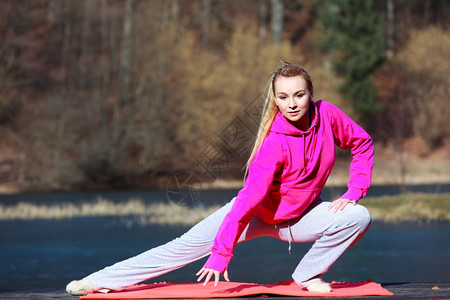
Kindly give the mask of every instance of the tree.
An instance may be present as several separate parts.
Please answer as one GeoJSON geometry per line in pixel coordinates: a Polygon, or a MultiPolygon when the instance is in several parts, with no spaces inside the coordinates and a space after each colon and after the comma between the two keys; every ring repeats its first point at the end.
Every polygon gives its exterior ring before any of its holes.
{"type": "Polygon", "coordinates": [[[424,30],[413,30],[409,41],[404,48],[399,51],[394,58],[388,61],[376,72],[375,81],[380,90],[377,97],[383,105],[383,110],[376,116],[377,124],[376,139],[383,142],[387,145],[391,146],[398,160],[396,164],[387,165],[386,168],[390,168],[392,174],[398,174],[399,182],[402,192],[406,191],[406,181],[410,164],[408,155],[412,154],[426,156],[428,151],[435,149],[449,133],[448,118],[450,111],[447,100],[450,96],[450,89],[448,83],[450,79],[450,65],[446,57],[450,49],[450,38],[446,32],[436,27],[431,27],[424,30]]]}
{"type": "Polygon", "coordinates": [[[412,128],[413,118],[408,104],[406,84],[408,80],[408,72],[394,59],[388,61],[381,67],[377,71],[375,75],[375,83],[379,89],[377,97],[383,106],[382,111],[375,117],[377,129],[375,138],[385,144],[390,144],[396,156],[398,164],[391,164],[385,167],[390,168],[391,174],[398,174],[400,189],[402,193],[406,192],[406,178],[408,170],[407,150],[405,146],[406,140],[412,136],[413,132],[412,128]]]}
{"type": "Polygon", "coordinates": [[[435,26],[422,30],[414,30],[411,35],[410,39],[405,48],[400,51],[397,58],[401,68],[407,72],[408,76],[406,81],[408,103],[412,118],[414,133],[424,141],[427,147],[427,151],[432,150],[439,146],[448,132],[448,117],[450,113],[450,108],[448,104],[448,100],[450,96],[450,64],[448,58],[448,54],[450,51],[450,37],[447,32],[435,26]]]}
{"type": "Polygon", "coordinates": [[[322,27],[321,38],[318,43],[323,51],[332,55],[336,72],[344,77],[341,90],[352,106],[356,113],[364,117],[372,115],[381,108],[375,97],[377,92],[372,80],[372,76],[375,71],[383,62],[384,41],[382,36],[383,22],[374,9],[374,0],[363,1],[353,0],[340,0],[336,1],[324,0],[319,0],[319,18],[322,27]]]}

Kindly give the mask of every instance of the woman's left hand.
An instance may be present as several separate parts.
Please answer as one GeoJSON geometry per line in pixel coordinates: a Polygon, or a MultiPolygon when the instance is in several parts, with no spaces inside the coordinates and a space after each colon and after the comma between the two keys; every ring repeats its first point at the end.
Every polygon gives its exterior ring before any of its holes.
{"type": "Polygon", "coordinates": [[[328,208],[329,211],[332,210],[336,213],[339,209],[342,210],[346,207],[347,204],[351,203],[354,205],[356,205],[356,201],[354,200],[340,198],[336,200],[332,201],[328,208]]]}

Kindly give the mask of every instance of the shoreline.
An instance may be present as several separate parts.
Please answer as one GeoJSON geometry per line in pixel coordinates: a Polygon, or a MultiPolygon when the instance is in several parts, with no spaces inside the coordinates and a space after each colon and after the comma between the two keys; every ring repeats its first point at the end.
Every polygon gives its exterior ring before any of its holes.
{"type": "MultiPolygon", "coordinates": [[[[109,187],[87,188],[58,188],[26,189],[22,189],[15,186],[7,185],[0,185],[0,195],[32,194],[35,193],[48,193],[71,192],[78,192],[83,191],[87,192],[92,191],[122,191],[156,190],[165,190],[160,188],[144,188],[140,187],[126,188],[113,188],[109,187]]],[[[439,180],[431,180],[430,178],[427,180],[423,180],[419,179],[403,183],[384,180],[372,180],[371,187],[378,186],[398,186],[403,185],[407,187],[423,185],[450,185],[450,180],[445,179],[439,180]]],[[[242,188],[243,184],[242,180],[232,179],[226,180],[218,179],[211,182],[202,182],[198,184],[202,190],[238,190],[242,188]]],[[[336,178],[330,178],[327,182],[324,187],[327,188],[342,187],[347,185],[347,181],[336,178]]]]}
{"type": "MultiPolygon", "coordinates": [[[[12,186],[0,185],[0,195],[8,195],[48,193],[80,192],[111,191],[128,191],[151,190],[160,191],[165,189],[157,188],[143,188],[139,187],[131,188],[124,188],[120,189],[116,188],[107,188],[103,187],[95,188],[65,188],[43,189],[22,189],[12,186]]],[[[202,190],[240,190],[243,186],[242,180],[224,180],[220,179],[212,182],[203,182],[198,184],[202,190]]],[[[446,180],[414,180],[416,181],[407,182],[402,185],[408,187],[424,185],[450,185],[450,181],[446,180]]],[[[348,181],[332,179],[334,180],[328,180],[324,187],[329,188],[341,187],[346,186],[347,182],[348,181]]],[[[403,184],[396,182],[386,181],[382,180],[378,181],[374,180],[371,185],[371,187],[378,186],[399,186],[403,184]]]]}
{"type": "MultiPolygon", "coordinates": [[[[405,186],[424,185],[443,185],[450,184],[450,159],[412,159],[400,164],[399,160],[387,159],[383,157],[375,160],[372,179],[371,186],[390,185],[401,185],[405,186]]],[[[133,187],[121,188],[105,185],[96,185],[88,184],[76,187],[74,186],[54,186],[27,188],[22,188],[19,184],[12,182],[0,184],[0,195],[27,193],[92,191],[99,190],[111,191],[118,190],[162,190],[167,184],[158,184],[161,186],[149,187],[139,186],[133,187]]],[[[349,159],[338,159],[324,187],[333,187],[344,186],[348,183],[350,161],[349,159]]],[[[240,189],[243,185],[243,178],[228,179],[219,178],[213,181],[202,181],[197,183],[201,188],[206,190],[219,189],[240,189]]],[[[156,181],[163,183],[170,178],[165,176],[156,181]]]]}
{"type": "MultiPolygon", "coordinates": [[[[399,160],[380,158],[375,160],[372,179],[371,186],[390,185],[402,185],[406,186],[423,185],[443,185],[450,184],[450,159],[415,159],[409,160],[400,166],[399,160]]],[[[346,159],[338,159],[324,187],[331,187],[346,186],[349,178],[349,172],[350,160],[346,159]]],[[[212,182],[202,183],[202,188],[209,189],[219,189],[224,188],[237,189],[242,187],[243,183],[243,179],[229,180],[218,179],[212,182]]]]}

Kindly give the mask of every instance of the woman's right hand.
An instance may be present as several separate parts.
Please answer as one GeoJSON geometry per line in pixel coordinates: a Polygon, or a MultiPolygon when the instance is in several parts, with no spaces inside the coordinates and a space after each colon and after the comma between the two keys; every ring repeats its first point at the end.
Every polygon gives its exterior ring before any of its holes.
{"type": "MultiPolygon", "coordinates": [[[[205,287],[214,274],[214,286],[217,286],[219,282],[220,276],[220,272],[216,270],[208,268],[203,267],[203,268],[199,270],[195,275],[200,277],[196,280],[199,282],[204,278],[206,279],[203,284],[205,287]]],[[[228,272],[226,269],[223,274],[224,278],[226,281],[230,281],[228,276],[228,272]]]]}

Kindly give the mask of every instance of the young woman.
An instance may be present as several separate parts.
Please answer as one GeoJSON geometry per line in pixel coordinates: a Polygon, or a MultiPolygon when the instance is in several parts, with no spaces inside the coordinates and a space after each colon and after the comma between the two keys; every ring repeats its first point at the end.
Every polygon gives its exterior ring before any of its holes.
{"type": "Polygon", "coordinates": [[[261,124],[254,147],[247,164],[247,176],[244,186],[232,201],[196,225],[182,236],[158,247],[94,273],[79,281],[73,281],[67,287],[68,292],[75,295],[82,295],[95,290],[100,291],[116,290],[169,272],[211,254],[203,268],[197,273],[198,281],[204,280],[204,286],[213,278],[217,286],[221,273],[228,282],[228,265],[233,255],[233,248],[237,244],[259,236],[269,236],[291,243],[315,241],[312,247],[301,260],[291,276],[297,284],[313,292],[331,292],[331,286],[322,280],[322,276],[343,252],[359,240],[370,226],[370,215],[366,208],[355,203],[367,194],[370,185],[373,162],[373,145],[371,137],[359,126],[338,108],[324,101],[313,101],[313,85],[309,75],[301,66],[286,63],[275,71],[268,84],[268,91],[261,124]],[[353,157],[350,167],[350,175],[347,192],[338,199],[331,202],[322,202],[320,194],[335,162],[335,145],[350,150],[353,157]]]}

